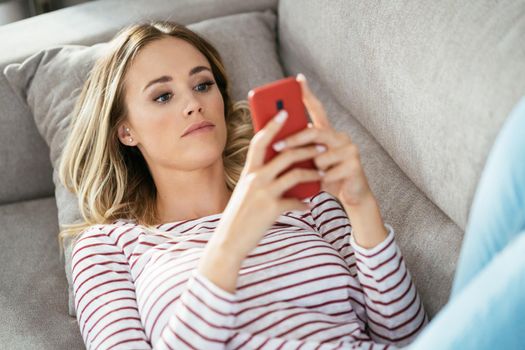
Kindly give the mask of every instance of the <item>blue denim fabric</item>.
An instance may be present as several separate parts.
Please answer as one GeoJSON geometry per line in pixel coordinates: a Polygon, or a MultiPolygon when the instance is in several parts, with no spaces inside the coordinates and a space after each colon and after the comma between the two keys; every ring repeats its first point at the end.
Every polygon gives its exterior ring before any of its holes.
{"type": "Polygon", "coordinates": [[[525,349],[525,97],[523,97],[511,112],[498,135],[486,161],[472,204],[451,293],[450,300],[408,348],[429,350],[436,349],[480,350],[489,349],[525,349]]]}

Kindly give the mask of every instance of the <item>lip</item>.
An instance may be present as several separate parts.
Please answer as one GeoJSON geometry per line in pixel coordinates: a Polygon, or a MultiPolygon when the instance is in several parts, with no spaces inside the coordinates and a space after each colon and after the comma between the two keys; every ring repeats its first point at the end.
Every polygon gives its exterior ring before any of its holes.
{"type": "Polygon", "coordinates": [[[181,137],[183,137],[194,131],[207,126],[214,126],[214,124],[208,121],[204,120],[192,124],[188,127],[185,130],[181,137]]]}

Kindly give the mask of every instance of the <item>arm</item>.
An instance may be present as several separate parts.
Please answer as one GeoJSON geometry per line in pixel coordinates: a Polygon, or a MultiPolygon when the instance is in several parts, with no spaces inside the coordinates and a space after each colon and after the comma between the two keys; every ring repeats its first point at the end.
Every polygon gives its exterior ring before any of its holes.
{"type": "Polygon", "coordinates": [[[377,204],[374,197],[371,195],[364,199],[361,204],[353,206],[342,203],[344,209],[352,224],[352,236],[357,244],[366,249],[370,249],[385,241],[389,233],[386,229],[377,204]]]}
{"type": "MultiPolygon", "coordinates": [[[[404,345],[410,343],[421,330],[428,321],[422,304],[400,251],[394,239],[394,232],[391,226],[383,224],[378,208],[369,203],[352,213],[352,225],[346,213],[345,209],[336,198],[326,192],[322,192],[311,200],[317,205],[312,210],[312,215],[322,237],[332,244],[345,260],[351,271],[359,280],[364,296],[368,330],[373,340],[382,343],[392,343],[396,345],[404,345]],[[361,243],[372,247],[367,249],[358,244],[357,239],[361,243]],[[386,237],[377,243],[383,236],[386,237]]],[[[347,207],[349,213],[355,208],[347,207]]]]}
{"type": "Polygon", "coordinates": [[[230,336],[233,319],[231,313],[235,303],[235,296],[216,287],[196,272],[188,281],[187,288],[177,300],[176,312],[170,319],[167,326],[162,330],[159,342],[152,347],[143,327],[138,308],[135,289],[129,268],[128,260],[113,238],[105,233],[96,225],[88,229],[74,247],[72,258],[72,273],[77,319],[83,339],[87,349],[156,349],[173,348],[182,349],[191,348],[224,349],[224,340],[230,336]]]}

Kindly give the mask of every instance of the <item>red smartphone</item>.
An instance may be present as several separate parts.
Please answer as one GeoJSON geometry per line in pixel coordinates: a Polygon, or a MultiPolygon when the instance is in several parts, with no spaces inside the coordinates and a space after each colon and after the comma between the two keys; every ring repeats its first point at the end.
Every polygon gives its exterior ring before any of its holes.
{"type": "MultiPolygon", "coordinates": [[[[288,117],[283,125],[266,150],[264,161],[266,163],[278,154],[272,147],[274,143],[306,128],[307,128],[308,120],[305,107],[302,101],[302,92],[299,84],[294,77],[290,77],[278,80],[250,90],[248,94],[248,100],[251,112],[251,116],[255,133],[262,129],[281,109],[285,109],[288,113],[288,117]]],[[[286,191],[282,197],[303,199],[315,195],[320,191],[321,185],[320,181],[299,183],[286,191]]],[[[296,162],[279,174],[279,176],[297,167],[313,169],[317,169],[312,158],[304,161],[296,162]]]]}

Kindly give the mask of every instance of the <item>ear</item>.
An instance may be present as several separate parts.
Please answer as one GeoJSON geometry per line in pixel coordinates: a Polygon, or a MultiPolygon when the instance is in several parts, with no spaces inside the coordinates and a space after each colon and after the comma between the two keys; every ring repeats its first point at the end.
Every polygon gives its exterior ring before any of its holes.
{"type": "Polygon", "coordinates": [[[136,145],[136,141],[133,137],[131,128],[124,123],[123,123],[117,128],[118,137],[121,143],[128,146],[134,146],[136,145]],[[130,141],[130,138],[134,140],[130,141]]]}

